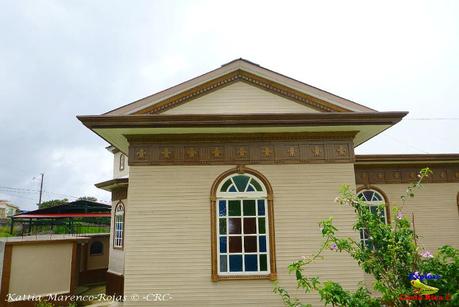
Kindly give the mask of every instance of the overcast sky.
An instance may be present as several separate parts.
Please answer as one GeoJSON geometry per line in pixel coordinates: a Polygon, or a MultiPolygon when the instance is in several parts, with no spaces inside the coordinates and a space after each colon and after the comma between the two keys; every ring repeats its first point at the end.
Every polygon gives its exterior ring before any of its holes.
{"type": "Polygon", "coordinates": [[[409,116],[402,122],[358,148],[356,153],[432,153],[459,152],[459,1],[372,1],[170,1],[38,1],[0,0],[0,199],[7,199],[25,209],[35,209],[38,200],[39,174],[45,173],[44,200],[91,195],[108,202],[109,194],[95,188],[94,183],[111,179],[112,157],[104,148],[107,144],[82,125],[74,116],[102,113],[204,73],[236,58],[243,57],[268,68],[381,111],[410,111],[409,116]]]}

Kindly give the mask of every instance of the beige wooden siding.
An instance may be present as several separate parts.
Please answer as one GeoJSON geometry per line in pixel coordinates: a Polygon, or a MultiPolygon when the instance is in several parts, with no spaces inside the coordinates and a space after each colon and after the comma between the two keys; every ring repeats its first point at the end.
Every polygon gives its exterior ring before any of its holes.
{"type": "MultiPolygon", "coordinates": [[[[126,212],[125,279],[125,294],[170,293],[173,298],[167,305],[188,306],[277,306],[282,306],[280,298],[272,292],[272,283],[267,280],[231,281],[211,282],[209,194],[211,186],[217,176],[233,166],[132,166],[130,170],[129,207],[126,212]]],[[[294,277],[287,274],[287,265],[304,255],[309,255],[317,250],[321,241],[319,221],[333,215],[343,235],[357,236],[351,229],[353,211],[335,204],[334,199],[341,184],[355,182],[353,164],[313,164],[309,165],[271,165],[251,167],[265,174],[273,186],[277,253],[277,264],[280,284],[299,294],[295,289],[294,277]]],[[[364,275],[349,257],[327,250],[324,260],[310,267],[310,273],[322,276],[325,280],[334,279],[342,282],[344,286],[353,289],[364,275]]],[[[318,298],[312,297],[310,302],[318,304],[318,298]]],[[[149,305],[144,302],[138,305],[149,305]]]]}
{"type": "MultiPolygon", "coordinates": [[[[439,247],[446,244],[459,248],[459,217],[456,197],[459,190],[459,183],[425,183],[421,189],[416,191],[414,199],[410,199],[406,202],[404,213],[410,216],[414,212],[416,232],[420,237],[420,244],[430,251],[434,251],[439,247]]],[[[390,205],[401,205],[400,196],[405,194],[408,184],[382,184],[374,186],[383,191],[388,196],[390,205]]]]}
{"type": "Polygon", "coordinates": [[[318,111],[295,102],[247,84],[243,82],[237,82],[208,94],[171,109],[161,114],[169,115],[176,114],[239,114],[262,113],[309,113],[318,111]]]}
{"type": "Polygon", "coordinates": [[[13,245],[10,279],[9,293],[13,293],[19,295],[43,295],[61,293],[67,293],[70,291],[71,269],[73,242],[67,243],[53,243],[51,240],[49,244],[37,244],[13,245]]]}

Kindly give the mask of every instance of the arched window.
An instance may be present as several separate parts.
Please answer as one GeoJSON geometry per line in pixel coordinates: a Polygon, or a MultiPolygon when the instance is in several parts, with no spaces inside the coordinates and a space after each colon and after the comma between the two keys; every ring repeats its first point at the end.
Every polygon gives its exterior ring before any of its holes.
{"type": "MultiPolygon", "coordinates": [[[[386,224],[389,222],[388,208],[388,204],[385,198],[381,192],[373,188],[369,188],[367,189],[362,189],[357,192],[357,197],[362,200],[368,205],[370,210],[373,214],[378,215],[383,219],[386,224]]],[[[370,239],[370,236],[366,228],[362,228],[360,231],[360,236],[361,244],[370,248],[374,247],[370,239]]]]}
{"type": "Polygon", "coordinates": [[[114,245],[113,243],[114,248],[123,248],[124,240],[124,216],[125,210],[124,205],[121,201],[116,205],[114,215],[114,245]]]}
{"type": "Polygon", "coordinates": [[[90,255],[102,255],[103,253],[103,243],[100,241],[93,241],[90,247],[90,255]]]}
{"type": "Polygon", "coordinates": [[[266,179],[252,170],[239,168],[237,174],[234,170],[225,173],[217,179],[213,189],[212,202],[213,245],[213,257],[212,280],[239,278],[266,278],[275,279],[274,246],[273,214],[272,205],[272,192],[266,179]]]}

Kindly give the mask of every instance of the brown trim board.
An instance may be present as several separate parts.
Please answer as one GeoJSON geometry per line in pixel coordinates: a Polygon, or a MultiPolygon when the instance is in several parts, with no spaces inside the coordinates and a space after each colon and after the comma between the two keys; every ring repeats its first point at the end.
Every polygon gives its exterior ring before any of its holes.
{"type": "Polygon", "coordinates": [[[398,123],[402,118],[408,114],[407,112],[336,112],[331,113],[272,114],[217,115],[134,115],[114,116],[106,115],[84,116],[76,116],[86,127],[91,129],[104,128],[136,128],[187,127],[225,127],[284,126],[332,126],[355,125],[392,125],[398,123]]]}
{"type": "Polygon", "coordinates": [[[388,164],[355,164],[355,173],[356,183],[364,185],[373,184],[386,184],[409,183],[415,182],[417,179],[417,175],[422,168],[428,167],[432,170],[433,174],[424,179],[424,183],[438,183],[459,182],[459,163],[431,163],[429,160],[424,163],[419,162],[410,164],[402,164],[398,163],[388,164]]]}
{"type": "Polygon", "coordinates": [[[221,134],[217,135],[213,134],[167,135],[136,135],[127,137],[130,143],[129,154],[129,165],[197,165],[242,164],[254,164],[319,163],[338,163],[354,161],[354,150],[353,141],[356,131],[346,132],[312,133],[283,133],[221,134]]]}

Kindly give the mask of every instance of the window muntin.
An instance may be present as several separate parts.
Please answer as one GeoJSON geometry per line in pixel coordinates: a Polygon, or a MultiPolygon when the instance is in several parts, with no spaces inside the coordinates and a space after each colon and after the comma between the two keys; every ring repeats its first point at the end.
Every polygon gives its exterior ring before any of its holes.
{"type": "MultiPolygon", "coordinates": [[[[373,214],[378,215],[383,219],[386,224],[388,223],[387,214],[386,202],[384,198],[378,191],[371,189],[366,189],[360,191],[357,195],[358,198],[362,200],[368,205],[370,210],[373,214]],[[381,211],[381,206],[384,208],[381,211]]],[[[360,236],[360,241],[363,246],[370,248],[374,248],[374,246],[370,239],[370,235],[367,229],[361,228],[359,232],[360,236]]]]}
{"type": "Polygon", "coordinates": [[[122,202],[118,203],[115,209],[114,224],[114,239],[113,244],[115,248],[122,248],[124,243],[124,206],[122,202]]]}
{"type": "Polygon", "coordinates": [[[262,182],[257,178],[248,174],[236,174],[222,181],[217,191],[216,211],[217,231],[217,263],[218,275],[237,275],[270,274],[270,264],[268,211],[267,192],[262,182]]]}

